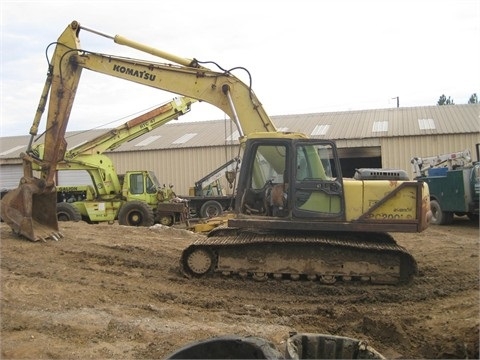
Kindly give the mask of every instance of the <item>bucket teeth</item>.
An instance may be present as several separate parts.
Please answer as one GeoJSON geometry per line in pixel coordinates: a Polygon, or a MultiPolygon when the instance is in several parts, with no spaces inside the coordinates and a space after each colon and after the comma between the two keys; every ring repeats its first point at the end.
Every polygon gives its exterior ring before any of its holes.
{"type": "MultiPolygon", "coordinates": [[[[49,239],[54,240],[52,241],[57,241],[61,240],[64,236],[61,232],[55,231],[50,230],[52,229],[41,229],[41,227],[37,225],[34,232],[30,230],[26,230],[21,227],[12,226],[13,232],[28,239],[32,241],[41,241],[45,242],[49,239]]],[[[45,226],[42,227],[45,228],[45,226]]]]}
{"type": "Polygon", "coordinates": [[[53,233],[49,236],[55,241],[59,241],[62,237],[63,239],[63,234],[59,232],[54,232],[56,233],[53,233]]]}
{"type": "MultiPolygon", "coordinates": [[[[34,236],[35,238],[36,239],[32,241],[40,241],[38,240],[45,242],[49,239],[53,240],[54,241],[58,241],[64,237],[64,236],[61,232],[55,231],[50,230],[52,229],[46,229],[43,231],[38,231],[38,226],[34,236]],[[38,233],[42,232],[41,233],[41,234],[38,233]]],[[[32,236],[28,238],[32,239],[32,236]]]]}

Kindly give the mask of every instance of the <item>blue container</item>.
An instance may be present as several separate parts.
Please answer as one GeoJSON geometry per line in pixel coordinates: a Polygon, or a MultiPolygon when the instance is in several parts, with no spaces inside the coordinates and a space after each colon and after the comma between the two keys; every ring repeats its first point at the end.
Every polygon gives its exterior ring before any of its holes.
{"type": "Polygon", "coordinates": [[[448,168],[446,167],[442,167],[444,168],[433,168],[428,170],[428,175],[431,176],[446,176],[448,171],[448,168]]]}

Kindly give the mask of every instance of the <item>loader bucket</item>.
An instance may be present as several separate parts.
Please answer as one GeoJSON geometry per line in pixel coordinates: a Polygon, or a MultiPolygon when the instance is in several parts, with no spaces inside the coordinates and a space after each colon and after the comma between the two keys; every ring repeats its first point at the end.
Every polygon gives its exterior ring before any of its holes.
{"type": "Polygon", "coordinates": [[[45,240],[49,238],[57,240],[64,236],[59,231],[56,210],[57,195],[55,186],[46,187],[44,179],[22,177],[19,187],[8,192],[1,200],[1,214],[2,220],[8,224],[14,232],[27,238],[33,241],[45,240]]]}

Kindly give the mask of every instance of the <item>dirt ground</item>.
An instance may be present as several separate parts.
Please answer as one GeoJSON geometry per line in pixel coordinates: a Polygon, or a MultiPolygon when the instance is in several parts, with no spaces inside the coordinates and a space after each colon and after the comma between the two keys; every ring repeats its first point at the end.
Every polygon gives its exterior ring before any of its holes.
{"type": "Polygon", "coordinates": [[[32,242],[15,237],[6,223],[1,223],[1,358],[6,359],[162,359],[190,342],[222,335],[256,336],[269,340],[281,350],[290,332],[322,333],[351,337],[368,341],[372,347],[388,358],[479,358],[479,226],[459,217],[452,226],[432,226],[421,234],[393,234],[399,244],[407,248],[417,260],[420,273],[410,285],[388,286],[349,284],[322,285],[318,282],[277,280],[262,282],[237,278],[187,279],[179,271],[178,261],[182,250],[198,236],[185,230],[169,228],[134,228],[117,225],[92,225],[82,222],[60,222],[60,228],[65,237],[59,241],[32,242]]]}

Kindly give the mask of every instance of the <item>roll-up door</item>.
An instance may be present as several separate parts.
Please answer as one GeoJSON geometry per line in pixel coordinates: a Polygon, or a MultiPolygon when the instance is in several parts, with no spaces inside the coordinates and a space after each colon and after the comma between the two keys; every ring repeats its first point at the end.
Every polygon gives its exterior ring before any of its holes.
{"type": "Polygon", "coordinates": [[[7,190],[12,189],[18,187],[20,179],[23,177],[23,168],[21,164],[17,165],[2,165],[0,168],[0,190],[7,190]]]}
{"type": "Polygon", "coordinates": [[[84,185],[92,185],[92,181],[87,171],[83,170],[70,170],[66,171],[58,171],[57,176],[59,186],[63,186],[84,185]]]}

